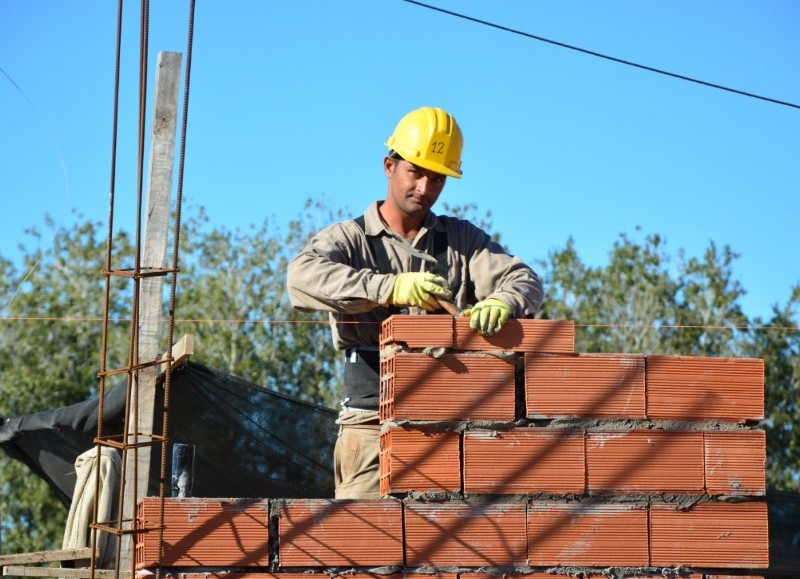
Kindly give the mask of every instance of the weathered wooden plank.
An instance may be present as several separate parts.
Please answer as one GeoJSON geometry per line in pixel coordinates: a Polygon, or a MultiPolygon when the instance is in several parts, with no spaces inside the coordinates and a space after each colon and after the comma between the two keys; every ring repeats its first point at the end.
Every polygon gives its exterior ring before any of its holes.
{"type": "Polygon", "coordinates": [[[4,555],[0,556],[0,565],[22,564],[29,563],[38,563],[84,559],[90,559],[92,550],[89,546],[82,548],[45,551],[40,551],[24,553],[4,555]]]}
{"type": "Polygon", "coordinates": [[[6,565],[2,567],[2,576],[7,577],[15,576],[18,577],[60,577],[74,579],[90,579],[91,577],[104,578],[111,578],[116,576],[116,570],[107,570],[95,569],[93,573],[90,568],[66,568],[27,566],[14,565],[6,565]]]}
{"type": "MultiPolygon", "coordinates": [[[[185,334],[182,338],[173,345],[172,352],[173,361],[171,367],[173,370],[180,367],[184,363],[194,354],[194,336],[191,334],[185,334]]],[[[164,383],[166,375],[166,369],[162,365],[162,371],[158,376],[156,382],[159,386],[164,383]]],[[[161,358],[162,361],[167,359],[167,352],[164,352],[161,358]]]]}
{"type": "MultiPolygon", "coordinates": [[[[172,352],[173,359],[172,366],[176,367],[187,361],[194,354],[194,343],[195,343],[193,334],[186,334],[173,345],[172,352]]],[[[161,359],[166,359],[167,355],[166,351],[161,359]]]]}
{"type": "MultiPolygon", "coordinates": [[[[147,214],[145,226],[145,237],[140,266],[142,270],[164,268],[168,235],[177,120],[178,100],[182,54],[175,52],[160,52],[158,58],[149,167],[147,214]]],[[[160,354],[158,342],[163,300],[163,276],[141,278],[139,297],[139,335],[138,350],[140,363],[156,360],[160,354]]],[[[150,475],[151,447],[144,446],[126,456],[125,495],[123,499],[123,521],[132,521],[138,500],[147,494],[150,475]]],[[[129,444],[134,433],[153,434],[156,382],[160,369],[155,365],[140,371],[134,382],[138,390],[138,425],[133,420],[133,407],[128,422],[129,444]]],[[[130,535],[124,535],[120,543],[120,570],[132,569],[133,555],[133,542],[130,535]]]]}

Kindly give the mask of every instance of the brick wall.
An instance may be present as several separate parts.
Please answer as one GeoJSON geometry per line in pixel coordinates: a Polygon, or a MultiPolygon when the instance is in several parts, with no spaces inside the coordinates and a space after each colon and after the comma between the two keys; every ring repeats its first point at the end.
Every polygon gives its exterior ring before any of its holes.
{"type": "MultiPolygon", "coordinates": [[[[760,425],[764,406],[763,361],[752,359],[649,356],[633,354],[575,354],[573,322],[511,319],[497,336],[482,338],[469,329],[467,320],[443,316],[394,316],[384,323],[381,336],[381,491],[385,498],[373,501],[277,499],[250,501],[194,499],[166,500],[163,565],[169,574],[223,573],[247,568],[247,575],[336,574],[400,577],[418,575],[480,579],[503,574],[531,578],[580,576],[720,578],[755,573],[768,567],[767,510],[765,500],[765,434],[760,425]]],[[[144,533],[136,547],[138,570],[157,565],[157,532],[144,533]]],[[[144,499],[139,510],[140,524],[152,526],[157,499],[144,499]]]]}

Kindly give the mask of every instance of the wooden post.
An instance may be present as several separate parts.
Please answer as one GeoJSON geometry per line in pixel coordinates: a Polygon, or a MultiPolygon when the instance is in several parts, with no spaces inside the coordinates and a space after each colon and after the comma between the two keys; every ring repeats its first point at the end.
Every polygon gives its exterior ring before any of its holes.
{"type": "MultiPolygon", "coordinates": [[[[182,55],[176,52],[159,52],[149,165],[147,211],[141,266],[143,270],[164,268],[169,230],[172,182],[174,164],[178,101],[182,55]]],[[[162,326],[159,322],[163,315],[163,276],[145,277],[140,282],[139,355],[139,363],[155,360],[164,349],[158,344],[159,331],[162,326]]],[[[140,498],[147,495],[150,474],[151,448],[144,446],[135,451],[127,453],[125,491],[123,502],[123,520],[131,520],[135,514],[135,506],[140,498]],[[132,496],[135,487],[137,496],[132,496]],[[137,466],[134,470],[134,459],[137,466]]],[[[156,384],[156,379],[162,367],[152,366],[138,372],[139,403],[138,408],[138,424],[134,424],[132,411],[129,417],[129,438],[136,429],[146,441],[153,432],[156,384]]],[[[120,571],[125,572],[133,569],[133,538],[124,534],[120,543],[120,571]]]]}

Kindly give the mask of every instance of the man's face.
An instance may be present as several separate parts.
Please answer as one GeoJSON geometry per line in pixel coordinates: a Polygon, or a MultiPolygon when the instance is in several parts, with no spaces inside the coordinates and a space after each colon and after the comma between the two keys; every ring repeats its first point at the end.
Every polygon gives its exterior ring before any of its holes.
{"type": "Polygon", "coordinates": [[[446,182],[446,176],[415,165],[405,160],[386,157],[384,161],[385,172],[389,180],[387,202],[391,203],[402,212],[410,216],[425,215],[436,202],[446,182]]]}

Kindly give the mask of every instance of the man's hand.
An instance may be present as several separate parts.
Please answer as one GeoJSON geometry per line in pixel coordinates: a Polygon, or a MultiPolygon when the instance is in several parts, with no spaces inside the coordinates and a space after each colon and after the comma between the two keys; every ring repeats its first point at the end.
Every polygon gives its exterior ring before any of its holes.
{"type": "Polygon", "coordinates": [[[479,302],[474,306],[463,311],[461,315],[470,316],[470,327],[482,335],[486,335],[490,336],[498,332],[508,319],[511,313],[511,307],[501,301],[493,298],[488,298],[479,302]]]}
{"type": "Polygon", "coordinates": [[[440,307],[437,296],[450,300],[452,293],[447,287],[447,281],[442,277],[429,272],[423,273],[409,272],[398,274],[395,279],[391,299],[391,303],[395,305],[406,305],[415,306],[430,311],[434,311],[440,307]]]}

